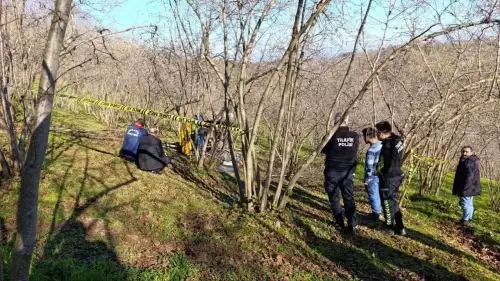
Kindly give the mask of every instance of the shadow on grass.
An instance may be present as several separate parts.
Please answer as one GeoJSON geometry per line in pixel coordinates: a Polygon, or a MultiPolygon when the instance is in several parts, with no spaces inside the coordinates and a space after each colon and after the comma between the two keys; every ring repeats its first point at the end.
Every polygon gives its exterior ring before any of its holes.
{"type": "Polygon", "coordinates": [[[244,248],[240,239],[235,239],[244,227],[237,221],[231,226],[225,225],[219,216],[191,210],[187,215],[189,222],[185,227],[188,232],[193,233],[192,235],[183,239],[187,256],[196,264],[200,265],[203,269],[203,274],[201,280],[268,280],[270,273],[268,268],[264,268],[260,263],[260,255],[256,255],[244,248]],[[214,277],[218,275],[220,279],[214,277]]]}
{"type": "Polygon", "coordinates": [[[473,262],[480,264],[484,267],[489,269],[494,272],[498,270],[494,265],[486,263],[478,259],[471,254],[460,250],[450,245],[448,245],[430,236],[413,229],[407,229],[407,237],[415,241],[417,241],[428,246],[442,251],[458,257],[464,257],[473,262]]]}
{"type": "Polygon", "coordinates": [[[451,272],[442,266],[429,263],[425,261],[388,246],[375,239],[358,236],[350,238],[352,246],[343,243],[339,243],[319,237],[315,234],[310,225],[305,224],[301,219],[295,218],[294,221],[295,225],[303,230],[306,236],[306,243],[315,251],[316,251],[333,262],[339,264],[353,275],[363,280],[407,280],[408,276],[401,272],[401,276],[395,276],[387,272],[384,267],[388,266],[387,270],[394,266],[411,271],[415,273],[425,280],[467,280],[465,277],[451,272]]]}
{"type": "MultiPolygon", "coordinates": [[[[310,226],[298,218],[294,218],[294,224],[305,231],[308,243],[312,249],[320,253],[334,262],[349,270],[352,274],[362,279],[385,280],[405,280],[404,277],[387,276],[386,271],[377,267],[383,266],[382,264],[392,264],[416,273],[425,280],[467,280],[462,276],[451,272],[439,265],[432,264],[386,245],[377,240],[371,238],[359,237],[354,238],[354,246],[349,249],[344,245],[324,239],[315,235],[310,226]],[[365,256],[365,252],[371,252],[378,256],[378,264],[373,266],[372,257],[365,256]]],[[[331,211],[327,206],[327,201],[301,188],[297,188],[292,197],[295,201],[291,201],[288,207],[292,213],[301,217],[331,224],[331,211]],[[321,212],[313,212],[317,209],[321,212]]],[[[459,257],[466,257],[470,260],[478,262],[472,255],[454,248],[418,231],[408,229],[408,237],[425,245],[459,257]]],[[[372,227],[380,224],[372,220],[369,214],[364,214],[357,211],[358,224],[372,227]]],[[[427,202],[438,205],[438,201],[426,198],[427,202]]]]}
{"type": "MultiPolygon", "coordinates": [[[[407,207],[409,209],[427,216],[431,218],[436,218],[448,227],[443,227],[443,229],[449,228],[449,232],[455,232],[458,230],[457,234],[461,235],[465,238],[481,243],[493,248],[498,255],[500,255],[500,243],[487,235],[478,235],[474,233],[474,223],[471,227],[463,228],[457,227],[457,221],[454,221],[450,213],[450,209],[449,205],[427,196],[414,195],[409,198],[413,204],[407,207]]],[[[498,230],[492,229],[495,232],[500,233],[498,230]]],[[[458,199],[457,201],[457,207],[458,205],[458,199]]]]}
{"type": "Polygon", "coordinates": [[[299,187],[294,189],[294,191],[290,197],[295,200],[300,202],[314,209],[326,212],[330,214],[331,213],[331,209],[328,200],[326,199],[321,198],[313,194],[302,188],[299,187]]]}
{"type": "Polygon", "coordinates": [[[5,221],[3,217],[0,217],[0,245],[7,245],[8,241],[8,235],[9,231],[6,226],[5,223],[5,221]]]}
{"type": "MultiPolygon", "coordinates": [[[[295,199],[286,207],[296,213],[298,213],[305,217],[318,221],[325,222],[328,224],[332,224],[333,220],[332,210],[331,209],[330,204],[326,198],[322,198],[313,194],[308,191],[300,187],[295,189],[290,198],[295,199]],[[311,210],[317,211],[313,213],[311,210]]],[[[366,214],[362,213],[357,210],[356,212],[356,216],[358,224],[370,226],[374,226],[379,225],[373,219],[370,214],[366,214]]]]}
{"type": "MultiPolygon", "coordinates": [[[[214,185],[208,184],[204,181],[194,172],[188,159],[181,155],[177,153],[173,158],[174,159],[171,164],[172,166],[172,171],[180,176],[185,180],[194,183],[200,189],[219,201],[230,205],[234,205],[237,200],[237,195],[231,190],[225,192],[221,191],[221,189],[214,185]]],[[[209,174],[210,177],[216,181],[218,181],[214,178],[209,174]]],[[[225,177],[225,181],[227,181],[229,177],[225,177]]]]}
{"type": "Polygon", "coordinates": [[[118,154],[107,151],[102,150],[94,147],[89,146],[85,144],[80,140],[80,141],[76,143],[78,145],[82,147],[87,149],[92,150],[99,153],[108,155],[118,157],[118,154]]]}
{"type": "Polygon", "coordinates": [[[5,224],[5,221],[3,217],[0,217],[0,280],[3,276],[4,279],[1,280],[6,280],[8,277],[10,273],[10,255],[7,254],[9,249],[13,246],[12,245],[8,240],[9,232],[5,224]]]}
{"type": "MultiPolygon", "coordinates": [[[[93,270],[94,277],[103,280],[126,280],[126,271],[120,264],[115,253],[113,240],[107,224],[104,224],[107,243],[100,241],[88,241],[87,232],[98,220],[94,220],[88,227],[79,220],[83,213],[95,204],[102,198],[111,192],[128,185],[137,180],[131,173],[128,163],[124,162],[129,173],[129,179],[110,187],[104,186],[104,190],[92,196],[84,198],[85,184],[91,176],[88,172],[89,168],[89,160],[88,150],[85,150],[86,154],[83,178],[77,194],[74,198],[73,207],[69,216],[62,224],[56,225],[56,215],[62,212],[61,208],[62,202],[67,200],[63,196],[66,192],[66,182],[75,160],[76,150],[58,188],[58,197],[53,212],[53,216],[47,240],[44,244],[43,254],[37,260],[32,267],[32,280],[75,280],[83,276],[75,276],[75,272],[82,274],[82,268],[95,268],[96,264],[105,264],[100,271],[93,270]]],[[[111,207],[105,207],[100,216],[107,223],[106,213],[114,209],[123,207],[123,205],[111,207]]],[[[92,278],[90,274],[87,278],[92,278]]]]}
{"type": "Polygon", "coordinates": [[[62,155],[65,152],[69,149],[73,147],[78,141],[77,139],[65,139],[60,142],[56,144],[55,138],[53,134],[50,143],[50,148],[51,149],[46,152],[46,158],[43,166],[43,170],[49,167],[59,159],[62,155]]]}

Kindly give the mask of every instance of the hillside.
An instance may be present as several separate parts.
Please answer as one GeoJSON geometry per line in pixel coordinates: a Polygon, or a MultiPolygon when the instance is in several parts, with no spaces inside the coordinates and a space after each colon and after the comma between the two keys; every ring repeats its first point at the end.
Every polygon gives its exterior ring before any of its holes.
{"type": "MultiPolygon", "coordinates": [[[[369,210],[364,189],[357,180],[358,213],[363,227],[356,238],[333,233],[330,221],[328,202],[322,190],[321,166],[313,167],[319,173],[311,173],[302,181],[310,184],[296,190],[286,211],[280,214],[264,215],[245,215],[235,204],[238,196],[233,176],[214,171],[197,171],[189,166],[189,161],[171,150],[166,153],[174,157],[174,167],[159,175],[145,174],[116,156],[121,143],[122,129],[110,130],[90,116],[82,115],[74,116],[62,111],[56,111],[52,123],[58,130],[52,131],[40,188],[38,242],[32,269],[31,280],[323,280],[500,280],[500,215],[489,210],[487,193],[477,198],[475,221],[471,227],[462,230],[456,223],[459,217],[458,199],[450,195],[449,181],[438,197],[421,197],[411,194],[404,210],[408,232],[408,237],[386,236],[374,230],[365,220],[369,210]]],[[[13,184],[1,190],[0,219],[5,222],[2,226],[4,268],[7,276],[10,262],[8,246],[13,240],[12,233],[15,228],[15,208],[18,184],[13,184]]]]}

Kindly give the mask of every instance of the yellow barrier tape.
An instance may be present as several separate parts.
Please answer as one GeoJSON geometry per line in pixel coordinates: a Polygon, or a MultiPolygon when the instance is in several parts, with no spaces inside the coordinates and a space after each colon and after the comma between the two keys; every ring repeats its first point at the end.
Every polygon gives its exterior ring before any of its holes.
{"type": "Polygon", "coordinates": [[[220,129],[226,129],[235,132],[242,133],[241,129],[236,127],[208,122],[180,116],[163,113],[157,111],[130,106],[125,105],[117,103],[108,102],[100,100],[85,98],[81,98],[73,96],[62,94],[58,94],[55,96],[75,100],[76,102],[92,104],[99,106],[111,108],[128,112],[132,112],[140,114],[145,115],[168,119],[174,121],[194,124],[198,126],[205,127],[212,127],[220,129]]]}
{"type": "Polygon", "coordinates": [[[448,160],[438,159],[437,159],[429,157],[417,155],[411,149],[410,154],[410,156],[418,160],[422,161],[426,163],[437,164],[449,164],[452,162],[448,160]]]}

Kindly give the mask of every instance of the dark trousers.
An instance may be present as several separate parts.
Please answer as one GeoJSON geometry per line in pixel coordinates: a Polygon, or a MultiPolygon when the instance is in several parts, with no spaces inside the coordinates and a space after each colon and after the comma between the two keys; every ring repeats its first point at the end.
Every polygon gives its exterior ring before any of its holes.
{"type": "Polygon", "coordinates": [[[403,217],[397,200],[399,192],[399,188],[404,178],[403,176],[394,177],[386,178],[382,176],[380,179],[380,195],[382,202],[382,207],[385,220],[386,226],[391,228],[395,230],[400,230],[404,228],[403,217]]]}
{"type": "Polygon", "coordinates": [[[336,170],[326,169],[324,173],[325,177],[325,181],[324,186],[330,202],[333,216],[337,225],[343,227],[345,226],[343,214],[340,202],[340,194],[342,194],[343,201],[348,224],[349,227],[353,227],[357,225],[357,222],[355,214],[355,201],[354,196],[353,171],[351,170],[338,171],[336,170]]]}
{"type": "Polygon", "coordinates": [[[165,167],[169,165],[171,162],[171,158],[168,156],[164,156],[160,158],[160,162],[164,165],[160,168],[156,168],[152,170],[145,170],[148,171],[155,174],[161,174],[161,173],[165,167]]]}
{"type": "Polygon", "coordinates": [[[136,155],[133,153],[129,151],[121,149],[119,153],[119,157],[130,162],[131,162],[135,163],[136,159],[136,155]]]}
{"type": "Polygon", "coordinates": [[[161,161],[166,165],[164,166],[168,166],[171,162],[172,158],[171,160],[171,157],[167,156],[163,156],[162,158],[161,156],[161,161]]]}

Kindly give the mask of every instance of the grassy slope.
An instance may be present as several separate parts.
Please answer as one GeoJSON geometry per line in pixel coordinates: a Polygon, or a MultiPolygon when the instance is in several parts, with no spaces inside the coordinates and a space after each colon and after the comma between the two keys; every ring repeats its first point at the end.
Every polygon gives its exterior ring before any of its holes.
{"type": "MultiPolygon", "coordinates": [[[[193,172],[183,157],[176,157],[176,170],[169,169],[157,176],[139,171],[114,155],[119,148],[121,132],[103,131],[104,127],[89,116],[74,116],[58,111],[54,116],[54,123],[69,128],[92,131],[102,136],[116,136],[117,140],[107,140],[72,137],[68,134],[51,134],[40,194],[39,237],[33,267],[32,280],[293,280],[493,280],[500,280],[499,267],[500,215],[488,210],[486,194],[476,199],[476,223],[472,228],[463,230],[455,224],[460,212],[456,198],[449,195],[449,190],[445,188],[439,197],[423,197],[411,196],[404,211],[409,237],[388,237],[372,229],[364,218],[369,211],[364,190],[360,187],[357,194],[359,215],[362,224],[360,236],[354,238],[332,233],[328,203],[321,186],[322,179],[320,166],[313,167],[305,180],[308,184],[294,193],[290,206],[284,213],[271,216],[243,216],[233,204],[237,197],[235,183],[231,177],[214,171],[193,172]]],[[[12,233],[15,221],[16,183],[1,192],[0,217],[6,220],[4,233],[12,233]]],[[[5,268],[9,268],[8,249],[3,247],[5,268]]],[[[13,238],[8,235],[4,244],[13,238]]]]}

